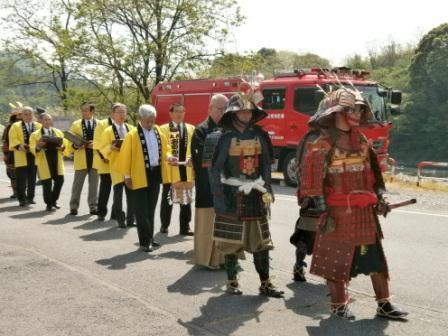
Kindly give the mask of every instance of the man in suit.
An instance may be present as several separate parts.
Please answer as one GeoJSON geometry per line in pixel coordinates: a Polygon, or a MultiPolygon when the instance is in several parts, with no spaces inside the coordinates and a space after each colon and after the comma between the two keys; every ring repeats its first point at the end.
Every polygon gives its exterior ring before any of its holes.
{"type": "Polygon", "coordinates": [[[73,134],[83,139],[85,145],[79,146],[72,143],[69,149],[74,152],[74,167],[75,171],[70,202],[70,215],[77,215],[79,206],[80,198],[85,179],[88,175],[88,182],[89,186],[88,193],[88,203],[91,215],[97,215],[97,209],[98,176],[97,169],[99,162],[98,152],[93,150],[93,146],[94,132],[98,121],[94,118],[94,105],[85,101],[80,107],[82,118],[74,121],[70,129],[73,134]]]}
{"type": "MultiPolygon", "coordinates": [[[[110,117],[106,119],[99,120],[95,129],[94,135],[93,148],[97,153],[99,157],[97,168],[97,172],[99,176],[99,189],[97,209],[97,215],[98,221],[104,221],[107,214],[107,206],[112,187],[112,183],[110,171],[110,164],[108,158],[104,157],[100,150],[103,141],[102,136],[105,129],[112,125],[112,118],[110,117]]],[[[111,219],[114,219],[112,213],[111,215],[111,219]]]]}
{"type": "Polygon", "coordinates": [[[126,226],[135,226],[134,221],[134,215],[131,190],[124,185],[124,175],[116,171],[115,167],[117,166],[122,143],[129,131],[134,128],[126,122],[127,116],[127,109],[126,105],[119,103],[114,103],[112,107],[112,125],[106,128],[102,134],[101,154],[110,162],[110,174],[114,192],[112,210],[112,215],[118,222],[119,228],[126,228],[126,226]],[[125,189],[127,205],[127,214],[124,213],[122,203],[123,193],[123,189],[125,189]]]}
{"type": "Polygon", "coordinates": [[[41,125],[38,123],[33,121],[34,113],[32,108],[28,106],[25,106],[22,111],[22,121],[17,122],[12,125],[9,131],[9,149],[14,152],[14,160],[17,183],[17,196],[20,206],[24,207],[28,204],[35,204],[34,198],[35,194],[36,176],[37,168],[36,168],[34,155],[30,152],[29,143],[30,137],[33,132],[40,129],[41,125]]]}
{"type": "Polygon", "coordinates": [[[139,241],[141,249],[146,252],[151,252],[155,246],[160,246],[153,238],[154,226],[154,215],[160,189],[160,185],[167,172],[162,166],[162,162],[166,160],[171,154],[171,150],[168,142],[164,134],[155,123],[157,113],[155,109],[152,105],[141,105],[138,111],[139,122],[136,128],[135,128],[128,133],[121,147],[120,153],[115,170],[123,175],[126,186],[132,190],[139,241]]]}
{"type": "MultiPolygon", "coordinates": [[[[160,214],[161,224],[161,233],[167,233],[171,219],[173,199],[173,187],[183,185],[182,193],[191,194],[193,183],[193,174],[191,154],[191,142],[194,130],[194,126],[184,123],[185,113],[185,109],[183,105],[176,103],[171,105],[169,114],[172,121],[161,126],[161,130],[170,143],[172,154],[167,161],[163,163],[164,168],[168,173],[163,181],[163,187],[160,214]]],[[[180,200],[180,213],[179,217],[180,229],[180,235],[187,235],[191,236],[194,234],[190,230],[189,223],[191,220],[191,210],[190,197],[187,196],[185,200],[180,200]]]]}
{"type": "Polygon", "coordinates": [[[39,173],[40,178],[42,182],[44,203],[46,203],[46,210],[50,211],[61,208],[57,203],[64,180],[64,168],[63,155],[65,148],[63,140],[64,136],[60,130],[52,127],[53,123],[51,115],[47,113],[42,113],[41,118],[42,128],[31,134],[30,141],[30,151],[34,154],[39,173]],[[56,140],[60,139],[61,143],[46,141],[44,137],[50,140],[56,140]]]}
{"type": "Polygon", "coordinates": [[[218,124],[225,110],[228,100],[226,96],[219,94],[215,94],[212,98],[209,106],[207,119],[196,127],[194,133],[191,145],[191,150],[195,175],[195,181],[196,195],[195,199],[194,254],[194,260],[195,264],[204,266],[213,269],[219,269],[220,265],[224,264],[224,256],[216,247],[213,237],[213,233],[215,214],[213,206],[213,196],[211,192],[210,187],[208,172],[213,154],[213,144],[216,144],[220,135],[218,124]]]}

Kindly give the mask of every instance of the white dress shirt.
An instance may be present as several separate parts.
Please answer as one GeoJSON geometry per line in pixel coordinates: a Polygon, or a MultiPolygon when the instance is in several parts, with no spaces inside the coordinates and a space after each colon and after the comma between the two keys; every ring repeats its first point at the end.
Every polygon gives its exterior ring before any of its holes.
{"type": "Polygon", "coordinates": [[[148,151],[150,165],[153,167],[160,165],[159,160],[159,148],[157,138],[153,127],[150,131],[142,127],[145,139],[146,146],[148,151]]]}

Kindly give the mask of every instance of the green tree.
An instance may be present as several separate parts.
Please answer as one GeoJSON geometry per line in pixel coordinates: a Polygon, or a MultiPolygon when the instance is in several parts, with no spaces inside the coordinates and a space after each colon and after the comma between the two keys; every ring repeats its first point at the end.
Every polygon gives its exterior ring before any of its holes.
{"type": "Polygon", "coordinates": [[[77,28],[73,15],[73,4],[68,0],[51,1],[45,2],[35,0],[26,2],[14,0],[14,1],[2,1],[2,9],[11,13],[3,19],[2,28],[9,32],[2,40],[7,51],[16,57],[15,62],[25,62],[37,71],[27,73],[31,76],[27,78],[19,77],[13,77],[10,86],[25,86],[37,84],[48,84],[53,87],[65,110],[69,109],[67,102],[70,78],[78,67],[73,51],[80,45],[76,37],[77,28]]]}
{"type": "Polygon", "coordinates": [[[432,30],[423,37],[417,47],[409,69],[410,98],[406,105],[401,127],[396,139],[400,142],[399,153],[405,153],[411,161],[430,160],[437,160],[448,161],[448,144],[446,140],[448,133],[448,94],[446,89],[448,85],[448,24],[442,24],[432,30]]]}
{"type": "Polygon", "coordinates": [[[125,102],[130,89],[137,103],[149,100],[152,88],[161,81],[171,80],[177,76],[191,76],[205,62],[220,52],[219,47],[228,37],[228,25],[238,25],[242,20],[236,0],[213,0],[209,1],[177,0],[103,0],[95,1],[81,0],[78,5],[77,18],[82,25],[81,32],[85,40],[84,48],[78,53],[92,68],[86,67],[87,78],[94,78],[99,75],[111,84],[116,96],[125,102]]]}

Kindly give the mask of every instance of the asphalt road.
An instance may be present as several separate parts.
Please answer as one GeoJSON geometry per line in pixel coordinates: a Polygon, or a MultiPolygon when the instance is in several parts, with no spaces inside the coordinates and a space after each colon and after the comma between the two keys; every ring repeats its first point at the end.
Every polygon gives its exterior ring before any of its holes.
{"type": "Polygon", "coordinates": [[[148,255],[137,250],[137,234],[135,229],[119,229],[114,221],[98,222],[88,214],[86,197],[83,192],[79,217],[68,217],[68,202],[73,174],[69,166],[60,202],[63,208],[53,213],[45,212],[40,187],[37,188],[36,204],[26,211],[8,198],[10,193],[3,165],[0,165],[0,335],[275,335],[446,335],[448,326],[448,305],[446,301],[448,290],[448,208],[443,207],[429,211],[416,205],[394,211],[383,223],[384,245],[390,269],[392,300],[410,313],[408,322],[391,322],[374,317],[376,307],[369,279],[365,277],[358,277],[351,282],[352,310],[357,318],[353,323],[329,317],[327,291],[322,279],[310,275],[308,283],[298,284],[291,281],[291,271],[294,260],[294,250],[288,240],[298,213],[293,188],[276,186],[276,201],[272,209],[271,231],[276,248],[272,253],[272,274],[274,283],[286,292],[285,299],[269,299],[258,296],[258,279],[250,256],[242,264],[244,270],[240,275],[240,283],[244,294],[238,298],[224,294],[225,271],[208,271],[191,264],[193,240],[176,235],[178,231],[177,208],[174,212],[169,235],[157,235],[163,246],[148,255]]]}

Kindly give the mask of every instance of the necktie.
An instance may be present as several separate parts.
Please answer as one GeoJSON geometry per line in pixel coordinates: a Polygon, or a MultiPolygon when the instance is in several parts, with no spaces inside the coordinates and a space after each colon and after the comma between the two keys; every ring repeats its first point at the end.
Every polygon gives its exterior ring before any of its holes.
{"type": "Polygon", "coordinates": [[[124,127],[123,125],[119,125],[118,131],[120,139],[123,139],[124,137],[124,127]]]}
{"type": "Polygon", "coordinates": [[[92,130],[90,121],[87,121],[87,131],[90,137],[91,133],[92,135],[92,130]]]}

